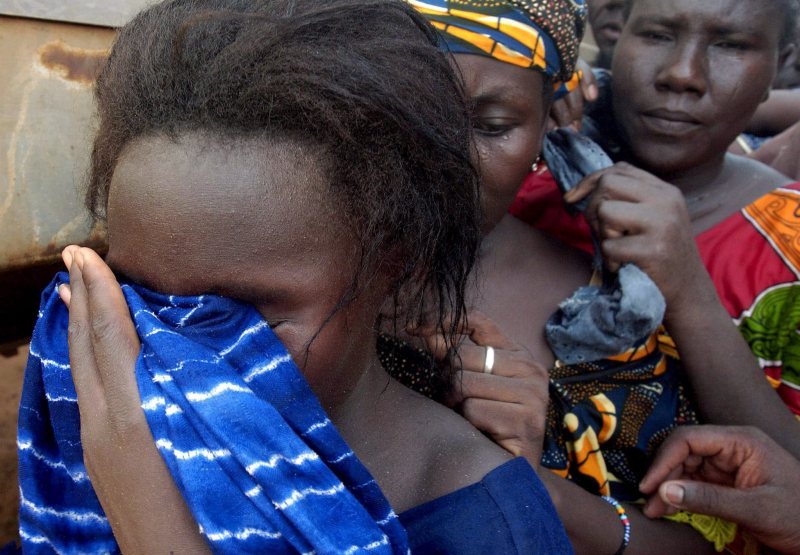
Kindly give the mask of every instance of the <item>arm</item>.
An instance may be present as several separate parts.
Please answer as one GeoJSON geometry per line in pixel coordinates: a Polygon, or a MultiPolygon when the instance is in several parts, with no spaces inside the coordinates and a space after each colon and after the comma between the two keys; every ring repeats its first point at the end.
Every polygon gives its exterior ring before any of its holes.
{"type": "Polygon", "coordinates": [[[747,132],[763,136],[770,136],[778,134],[800,121],[800,91],[794,90],[772,90],[768,99],[759,106],[748,126],[747,132]]]}
{"type": "Polygon", "coordinates": [[[625,263],[635,263],[653,279],[666,299],[667,309],[665,323],[679,348],[682,361],[701,413],[710,423],[730,425],[752,425],[762,429],[782,446],[796,456],[800,456],[800,427],[774,390],[770,387],[749,348],[718,299],[714,285],[704,267],[693,237],[687,208],[680,190],[643,171],[626,164],[619,164],[590,176],[564,197],[569,202],[575,202],[593,191],[592,199],[586,212],[587,219],[602,241],[602,249],[607,265],[613,270],[625,263]]]}
{"type": "MultiPolygon", "coordinates": [[[[544,432],[545,411],[549,400],[547,372],[522,348],[510,341],[490,319],[480,313],[472,312],[463,331],[470,338],[459,346],[459,362],[453,403],[459,404],[466,419],[515,456],[523,456],[538,470],[544,432]],[[484,371],[487,362],[485,346],[494,346],[494,363],[489,374],[484,371]]],[[[613,507],[598,497],[544,469],[539,475],[552,498],[576,552],[595,555],[614,554],[621,545],[623,527],[613,507]]],[[[632,541],[626,553],[712,553],[713,549],[709,543],[688,526],[667,521],[652,521],[643,517],[639,508],[629,505],[626,510],[632,521],[632,541]]],[[[432,354],[442,360],[448,355],[444,338],[433,329],[422,327],[411,332],[421,336],[432,354]]]]}
{"type": "Polygon", "coordinates": [[[783,553],[800,553],[800,517],[796,509],[797,500],[800,496],[800,463],[759,430],[751,428],[699,426],[682,428],[674,432],[662,446],[641,485],[642,492],[652,495],[645,508],[645,515],[656,517],[681,509],[718,516],[737,523],[750,532],[762,543],[783,553]]]}
{"type": "Polygon", "coordinates": [[[70,272],[70,287],[62,286],[59,293],[69,308],[69,340],[70,364],[78,399],[85,464],[94,489],[111,525],[115,537],[123,553],[208,553],[209,549],[157,449],[141,407],[134,369],[140,346],[122,291],[108,266],[93,251],[72,246],[64,250],[63,259],[70,272]]]}
{"type": "Polygon", "coordinates": [[[754,426],[760,428],[796,457],[800,457],[800,425],[765,378],[753,354],[719,300],[711,278],[704,272],[693,286],[692,295],[685,295],[673,302],[673,308],[668,311],[666,323],[678,348],[701,412],[709,423],[734,426],[754,426]]]}
{"type": "MultiPolygon", "coordinates": [[[[622,543],[623,527],[613,507],[598,497],[582,489],[578,486],[545,470],[539,474],[545,484],[577,554],[598,555],[615,553],[622,543]]],[[[664,520],[650,520],[643,515],[639,507],[629,504],[624,506],[631,522],[631,539],[625,555],[645,554],[652,555],[659,554],[690,553],[695,554],[714,553],[713,546],[689,526],[664,520]]]]}

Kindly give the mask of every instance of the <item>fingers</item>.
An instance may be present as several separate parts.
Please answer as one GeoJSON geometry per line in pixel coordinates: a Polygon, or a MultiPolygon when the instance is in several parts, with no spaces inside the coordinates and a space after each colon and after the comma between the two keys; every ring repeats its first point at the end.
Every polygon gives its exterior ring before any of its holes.
{"type": "Polygon", "coordinates": [[[583,89],[576,91],[572,94],[567,95],[564,100],[566,102],[570,120],[567,125],[573,127],[576,131],[580,131],[582,116],[583,118],[584,106],[584,102],[583,89]]]}
{"type": "Polygon", "coordinates": [[[71,298],[71,290],[69,285],[65,284],[61,284],[58,289],[59,296],[64,303],[69,310],[71,298]]]}
{"type": "Polygon", "coordinates": [[[565,202],[576,203],[598,190],[598,199],[593,198],[592,203],[601,200],[618,200],[632,202],[640,202],[648,198],[652,193],[652,186],[663,188],[670,186],[646,172],[626,163],[622,162],[589,175],[574,188],[564,195],[565,202]],[[646,188],[641,185],[650,184],[646,188]]]}
{"type": "Polygon", "coordinates": [[[707,483],[683,480],[665,482],[659,488],[659,496],[667,505],[689,512],[715,516],[731,521],[748,528],[761,503],[761,499],[757,490],[738,490],[733,488],[707,483]]]}
{"type": "MultiPolygon", "coordinates": [[[[573,119],[569,106],[567,103],[566,98],[562,98],[552,104],[550,111],[551,116],[554,120],[557,127],[567,127],[572,123],[573,119]]],[[[567,98],[576,93],[574,92],[567,94],[567,98]]]]}
{"type": "Polygon", "coordinates": [[[89,249],[81,249],[75,253],[74,259],[80,270],[80,274],[87,296],[93,350],[98,372],[105,388],[109,406],[118,407],[123,410],[140,407],[138,389],[133,371],[140,347],[137,334],[121,289],[111,270],[95,252],[89,249]]]}
{"type": "Polygon", "coordinates": [[[69,269],[71,286],[70,293],[68,334],[69,354],[71,372],[81,412],[91,407],[99,410],[103,405],[102,384],[96,364],[91,336],[88,296],[82,278],[79,266],[70,259],[71,263],[69,269]]]}
{"type": "Polygon", "coordinates": [[[729,439],[726,429],[714,426],[685,426],[675,430],[660,447],[645,476],[640,483],[640,491],[646,494],[653,493],[661,483],[665,481],[674,470],[680,468],[693,456],[694,470],[699,468],[699,460],[705,457],[710,457],[719,453],[722,447],[729,439]]]}
{"type": "MultiPolygon", "coordinates": [[[[456,331],[462,335],[468,336],[476,345],[491,346],[497,349],[507,349],[516,350],[520,347],[508,338],[492,320],[479,311],[472,311],[459,324],[456,331]]],[[[425,340],[431,352],[435,357],[438,353],[442,359],[447,354],[448,346],[438,327],[429,324],[414,327],[407,330],[410,335],[415,335],[425,340]]],[[[443,323],[445,330],[451,326],[452,320],[446,319],[443,323]]]]}
{"type": "Polygon", "coordinates": [[[68,245],[62,252],[62,259],[68,271],[71,267],[74,259],[74,254],[81,248],[77,245],[68,245]]]}
{"type": "Polygon", "coordinates": [[[593,193],[596,189],[603,174],[603,170],[590,175],[585,178],[572,189],[566,192],[563,197],[564,201],[571,204],[579,202],[593,193]]]}
{"type": "Polygon", "coordinates": [[[596,211],[591,214],[597,220],[601,230],[601,238],[614,238],[630,234],[636,234],[645,231],[648,219],[651,215],[645,205],[615,200],[607,200],[598,206],[596,211]]]}
{"type": "Polygon", "coordinates": [[[480,398],[512,403],[528,403],[537,398],[547,399],[548,383],[546,375],[535,375],[523,378],[516,376],[507,376],[465,371],[461,371],[456,374],[454,381],[453,393],[455,397],[453,401],[460,402],[467,398],[480,398]]]}
{"type": "Polygon", "coordinates": [[[508,349],[517,350],[519,347],[504,334],[496,323],[487,316],[478,311],[474,311],[469,314],[466,331],[471,339],[476,345],[485,346],[491,346],[497,349],[508,349]]]}
{"type": "Polygon", "coordinates": [[[635,263],[641,267],[646,265],[642,263],[651,256],[653,247],[652,243],[648,241],[646,236],[642,235],[625,235],[613,237],[605,233],[606,237],[601,244],[601,250],[605,259],[606,263],[610,270],[615,271],[623,264],[628,263],[635,263]]]}
{"type": "Polygon", "coordinates": [[[578,67],[580,68],[581,76],[580,84],[584,100],[589,103],[595,102],[599,96],[599,88],[597,84],[597,80],[594,73],[588,65],[582,60],[578,60],[578,67]]]}
{"type": "Polygon", "coordinates": [[[485,367],[487,355],[487,347],[465,345],[458,347],[457,356],[453,357],[452,364],[458,364],[459,369],[474,374],[474,373],[521,379],[536,378],[547,380],[548,374],[546,369],[534,361],[526,351],[515,351],[498,349],[494,349],[494,362],[490,372],[486,372],[485,367]]]}
{"type": "MultiPolygon", "coordinates": [[[[59,287],[59,294],[69,308],[69,330],[68,335],[71,371],[82,415],[87,410],[99,411],[112,410],[115,415],[123,415],[127,420],[129,415],[138,415],[140,401],[134,371],[135,364],[139,349],[139,341],[122,292],[110,269],[100,257],[90,249],[70,246],[62,254],[65,264],[69,264],[70,286],[59,287]]],[[[85,423],[93,422],[90,417],[85,419],[85,423]]]]}
{"type": "Polygon", "coordinates": [[[508,449],[516,456],[521,455],[523,450],[530,451],[536,451],[540,443],[544,418],[544,412],[541,413],[541,418],[537,417],[524,405],[506,403],[493,400],[469,398],[465,401],[462,410],[464,417],[475,427],[485,433],[491,435],[494,440],[507,448],[509,444],[504,440],[514,439],[514,445],[520,446],[518,450],[508,449]]]}
{"type": "MultiPolygon", "coordinates": [[[[650,518],[661,518],[662,516],[672,514],[678,510],[663,501],[656,492],[649,496],[642,509],[644,515],[650,518]]],[[[675,480],[689,477],[684,465],[682,465],[669,472],[664,481],[671,480],[675,480]]],[[[659,484],[656,484],[656,491],[659,484]]]]}
{"type": "MultiPolygon", "coordinates": [[[[62,259],[68,272],[70,271],[73,261],[74,253],[81,248],[76,245],[68,245],[62,252],[62,259]]],[[[69,284],[62,284],[58,289],[58,293],[61,299],[68,308],[70,307],[71,291],[69,284]]]]}

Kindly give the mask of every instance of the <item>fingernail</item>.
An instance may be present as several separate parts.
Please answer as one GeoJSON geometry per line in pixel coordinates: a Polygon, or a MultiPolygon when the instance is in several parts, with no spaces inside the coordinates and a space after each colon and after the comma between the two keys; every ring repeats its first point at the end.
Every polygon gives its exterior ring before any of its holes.
{"type": "Polygon", "coordinates": [[[589,98],[594,101],[598,96],[599,92],[597,86],[593,84],[591,84],[588,89],[589,98]]]}
{"type": "Polygon", "coordinates": [[[576,196],[576,191],[575,189],[571,189],[565,193],[563,197],[564,201],[569,203],[574,201],[576,196]]]}
{"type": "Polygon", "coordinates": [[[683,502],[685,493],[685,489],[681,486],[677,484],[667,484],[664,488],[664,494],[667,500],[670,504],[677,505],[681,505],[683,502]]]}
{"type": "Polygon", "coordinates": [[[68,285],[62,283],[58,288],[58,292],[59,296],[64,303],[65,303],[68,307],[71,299],[71,291],[68,285]]]}
{"type": "Polygon", "coordinates": [[[66,247],[62,252],[62,259],[64,262],[66,267],[68,268],[70,267],[72,263],[73,257],[71,250],[68,246],[67,249],[66,247]]]}

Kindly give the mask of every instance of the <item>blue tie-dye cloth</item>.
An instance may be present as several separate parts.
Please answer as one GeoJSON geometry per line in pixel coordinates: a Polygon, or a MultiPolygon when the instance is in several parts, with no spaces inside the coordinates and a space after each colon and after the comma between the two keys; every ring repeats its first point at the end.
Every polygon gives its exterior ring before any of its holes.
{"type": "MultiPolygon", "coordinates": [[[[160,452],[211,548],[218,553],[262,552],[341,553],[408,553],[406,533],[373,478],[338,433],[280,342],[254,307],[217,296],[184,297],[164,296],[134,285],[122,285],[142,344],[135,371],[145,415],[160,452]]],[[[25,552],[103,553],[120,551],[88,478],[81,449],[78,406],[69,366],[67,339],[68,312],[57,294],[57,287],[69,278],[62,272],[45,290],[31,345],[20,408],[18,444],[21,503],[20,532],[25,552]]]]}

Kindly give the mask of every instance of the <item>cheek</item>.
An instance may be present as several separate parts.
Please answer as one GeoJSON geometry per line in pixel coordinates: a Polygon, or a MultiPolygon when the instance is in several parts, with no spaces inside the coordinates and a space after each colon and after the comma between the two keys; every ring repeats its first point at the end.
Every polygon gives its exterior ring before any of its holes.
{"type": "Polygon", "coordinates": [[[326,409],[337,405],[351,392],[369,361],[370,354],[374,352],[375,339],[373,330],[364,325],[352,325],[351,322],[356,319],[350,310],[342,309],[328,323],[323,316],[316,322],[305,325],[301,324],[284,324],[275,328],[275,332],[290,353],[314,392],[326,409]]]}
{"type": "Polygon", "coordinates": [[[730,142],[746,128],[757,108],[761,104],[773,78],[769,69],[764,66],[748,67],[742,65],[725,72],[725,67],[721,63],[719,68],[713,71],[710,78],[710,101],[715,111],[712,141],[730,142]]]}
{"type": "Polygon", "coordinates": [[[612,67],[613,77],[612,85],[613,89],[613,96],[615,100],[621,100],[620,106],[633,108],[640,103],[642,98],[650,98],[655,84],[656,68],[660,63],[658,52],[649,52],[646,56],[642,54],[637,55],[633,53],[634,49],[629,44],[623,45],[621,41],[617,47],[612,67]]]}
{"type": "Polygon", "coordinates": [[[712,93],[712,100],[718,112],[724,112],[727,120],[749,120],[752,113],[763,100],[766,92],[770,87],[774,74],[766,67],[762,65],[751,64],[747,66],[731,66],[728,71],[720,63],[719,68],[712,64],[712,72],[709,80],[712,93]]]}
{"type": "Polygon", "coordinates": [[[530,170],[540,151],[540,131],[535,131],[531,129],[519,129],[503,137],[499,137],[477,141],[478,150],[480,157],[480,167],[481,177],[485,192],[489,197],[502,198],[515,195],[522,181],[530,170]]]}

